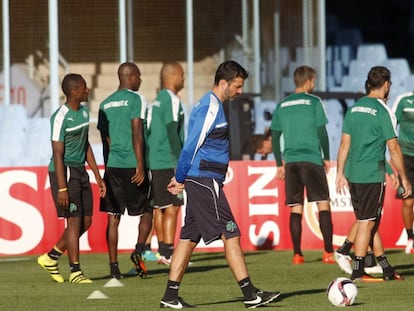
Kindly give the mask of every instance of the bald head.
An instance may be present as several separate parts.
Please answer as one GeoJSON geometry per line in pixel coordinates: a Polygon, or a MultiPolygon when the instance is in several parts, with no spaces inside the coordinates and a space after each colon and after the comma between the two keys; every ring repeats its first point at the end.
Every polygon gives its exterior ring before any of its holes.
{"type": "Polygon", "coordinates": [[[118,75],[120,86],[119,84],[119,89],[124,89],[124,88],[136,91],[139,89],[141,82],[141,74],[139,69],[136,64],[128,62],[121,64],[118,69],[118,75]]]}
{"type": "Polygon", "coordinates": [[[179,63],[175,62],[167,62],[162,66],[160,74],[161,84],[161,88],[165,88],[177,93],[184,87],[184,72],[182,67],[179,63]]]}

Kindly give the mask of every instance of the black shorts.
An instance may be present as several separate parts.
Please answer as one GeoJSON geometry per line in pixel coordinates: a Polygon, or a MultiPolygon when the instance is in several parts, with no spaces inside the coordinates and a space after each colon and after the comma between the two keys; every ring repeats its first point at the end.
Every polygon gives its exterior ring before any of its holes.
{"type": "Polygon", "coordinates": [[[205,243],[208,244],[219,239],[223,235],[228,239],[233,237],[240,236],[240,232],[222,188],[214,179],[208,178],[191,178],[185,179],[186,198],[187,196],[186,209],[186,213],[183,226],[181,230],[180,239],[185,240],[189,240],[198,243],[202,237],[205,243]]]}
{"type": "Polygon", "coordinates": [[[171,206],[179,206],[183,205],[182,194],[176,195],[171,194],[167,189],[167,186],[171,180],[171,179],[175,174],[175,170],[171,168],[171,169],[150,170],[151,180],[151,187],[153,203],[155,208],[162,209],[171,206]]]}
{"type": "Polygon", "coordinates": [[[147,175],[144,181],[139,187],[136,183],[131,183],[131,177],[135,174],[136,170],[135,168],[117,168],[107,167],[105,173],[104,178],[107,188],[107,193],[105,197],[100,199],[100,211],[116,215],[123,215],[126,208],[128,211],[128,215],[133,216],[140,216],[147,212],[152,212],[149,202],[149,183],[147,175]]]}
{"type": "Polygon", "coordinates": [[[385,183],[367,183],[363,184],[359,183],[349,183],[349,188],[351,196],[351,200],[356,218],[360,221],[369,220],[380,222],[382,211],[385,194],[385,183]]]}
{"type": "Polygon", "coordinates": [[[58,186],[56,172],[49,172],[49,176],[52,195],[57,211],[58,217],[65,217],[63,218],[75,217],[92,216],[93,212],[93,206],[92,191],[89,179],[89,175],[86,171],[84,166],[80,167],[67,167],[65,171],[65,177],[67,181],[67,184],[70,206],[72,213],[69,209],[65,209],[57,205],[58,186]]]}
{"type": "Polygon", "coordinates": [[[291,163],[286,163],[285,168],[285,179],[286,201],[287,206],[304,205],[304,193],[305,187],[308,202],[329,201],[329,189],[325,171],[323,166],[308,162],[293,162],[291,163]]]}
{"type": "MultiPolygon", "coordinates": [[[[411,185],[414,185],[414,156],[407,155],[403,154],[403,158],[405,169],[406,174],[407,178],[411,185]]],[[[401,192],[400,194],[397,190],[396,193],[396,197],[400,199],[402,199],[401,192]]],[[[413,193],[406,199],[410,199],[414,198],[414,194],[413,193]]],[[[401,178],[400,180],[400,186],[401,184],[401,178]]]]}

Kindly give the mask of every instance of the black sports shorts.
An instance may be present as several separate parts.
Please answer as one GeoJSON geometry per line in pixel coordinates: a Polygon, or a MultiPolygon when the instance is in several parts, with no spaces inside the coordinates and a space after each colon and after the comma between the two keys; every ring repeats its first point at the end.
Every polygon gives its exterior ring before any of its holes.
{"type": "Polygon", "coordinates": [[[140,216],[146,212],[152,212],[152,208],[149,203],[149,183],[147,175],[142,184],[138,186],[137,184],[131,182],[131,177],[136,173],[136,168],[117,168],[107,167],[105,173],[104,178],[107,188],[107,193],[105,197],[100,199],[100,211],[116,215],[123,215],[126,208],[129,216],[140,216]]]}
{"type": "Polygon", "coordinates": [[[349,188],[351,196],[351,200],[356,218],[361,221],[366,220],[378,221],[381,219],[381,215],[382,211],[385,194],[385,183],[349,183],[349,188]]]}
{"type": "Polygon", "coordinates": [[[67,181],[67,185],[69,197],[69,208],[65,209],[57,205],[58,186],[56,172],[49,171],[49,176],[51,187],[52,196],[57,210],[57,216],[66,218],[73,217],[92,216],[93,212],[93,206],[92,191],[89,179],[89,175],[86,171],[84,166],[79,167],[67,167],[65,171],[65,176],[67,181]]]}
{"type": "Polygon", "coordinates": [[[312,202],[329,201],[329,189],[325,171],[323,166],[308,162],[292,162],[285,164],[285,178],[286,200],[286,204],[289,206],[300,205],[304,205],[304,191],[306,187],[307,202],[312,202]]]}
{"type": "Polygon", "coordinates": [[[175,176],[175,171],[172,167],[171,169],[167,169],[153,170],[150,171],[151,178],[151,184],[152,198],[154,202],[154,207],[161,209],[171,206],[179,206],[183,205],[183,201],[182,194],[176,195],[171,194],[167,189],[167,186],[171,180],[171,178],[175,176]]]}

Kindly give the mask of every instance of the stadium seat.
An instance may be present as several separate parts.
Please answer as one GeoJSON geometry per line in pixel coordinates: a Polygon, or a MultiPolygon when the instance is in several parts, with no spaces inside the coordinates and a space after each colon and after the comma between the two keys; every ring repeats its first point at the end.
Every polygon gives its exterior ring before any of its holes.
{"type": "Polygon", "coordinates": [[[394,85],[397,84],[402,87],[403,83],[403,82],[406,77],[410,76],[411,72],[410,71],[410,67],[406,58],[390,58],[383,61],[382,65],[388,68],[391,72],[391,77],[394,85]]]}
{"type": "Polygon", "coordinates": [[[348,75],[343,77],[341,86],[344,92],[360,92],[365,93],[365,82],[366,78],[362,77],[354,76],[350,76],[348,75]]]}
{"type": "Polygon", "coordinates": [[[402,87],[406,92],[413,91],[414,91],[414,74],[410,74],[410,75],[404,78],[402,82],[402,87]]]}
{"type": "Polygon", "coordinates": [[[326,127],[328,133],[329,141],[330,156],[331,160],[336,160],[337,153],[339,146],[341,138],[342,128],[344,113],[341,105],[338,100],[330,99],[325,101],[326,113],[329,121],[326,127]]]}
{"type": "Polygon", "coordinates": [[[366,79],[368,73],[372,66],[371,65],[369,62],[357,59],[355,59],[350,62],[349,71],[348,75],[353,77],[357,77],[362,79],[366,79]]]}
{"type": "Polygon", "coordinates": [[[24,156],[24,143],[21,139],[16,139],[16,137],[13,133],[5,132],[0,132],[0,156],[3,163],[7,163],[11,165],[20,158],[24,156]]]}
{"type": "Polygon", "coordinates": [[[373,44],[362,44],[358,45],[357,50],[357,59],[359,60],[363,60],[374,65],[379,65],[384,61],[387,59],[387,54],[385,46],[381,43],[377,43],[373,44]]]}
{"type": "Polygon", "coordinates": [[[290,77],[282,77],[281,84],[281,96],[282,98],[286,96],[287,94],[292,93],[295,89],[294,81],[293,80],[292,76],[290,77]]]}

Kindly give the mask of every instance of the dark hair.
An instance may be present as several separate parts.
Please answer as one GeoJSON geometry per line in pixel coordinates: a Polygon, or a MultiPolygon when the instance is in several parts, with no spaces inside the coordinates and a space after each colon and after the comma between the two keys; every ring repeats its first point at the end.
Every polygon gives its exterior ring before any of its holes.
{"type": "Polygon", "coordinates": [[[70,74],[65,75],[62,81],[62,90],[65,95],[65,96],[69,96],[71,91],[72,90],[76,88],[85,83],[85,81],[81,75],[72,73],[70,74]]]}
{"type": "Polygon", "coordinates": [[[385,82],[390,81],[391,81],[391,74],[390,70],[385,67],[381,66],[376,66],[371,68],[367,76],[367,79],[365,83],[365,89],[368,95],[372,89],[373,90],[374,90],[379,88],[383,86],[385,82]]]}
{"type": "Polygon", "coordinates": [[[316,73],[315,69],[309,66],[305,65],[301,66],[300,66],[295,69],[293,79],[296,87],[301,87],[308,81],[314,78],[316,74],[316,73]]]}
{"type": "Polygon", "coordinates": [[[235,79],[235,78],[240,77],[244,80],[248,78],[248,73],[241,65],[234,61],[230,60],[224,62],[220,64],[216,72],[214,81],[215,85],[218,85],[220,80],[225,80],[226,82],[230,82],[235,79]]]}

